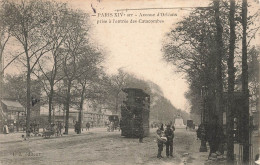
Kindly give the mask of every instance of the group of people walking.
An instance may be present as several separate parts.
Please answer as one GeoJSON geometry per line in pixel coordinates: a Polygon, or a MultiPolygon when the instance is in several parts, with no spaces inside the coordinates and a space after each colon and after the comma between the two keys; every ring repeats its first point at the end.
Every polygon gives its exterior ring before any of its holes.
{"type": "Polygon", "coordinates": [[[157,139],[158,151],[157,158],[163,158],[162,155],[162,153],[164,145],[165,143],[166,149],[166,156],[169,157],[169,156],[173,157],[173,143],[175,127],[170,124],[169,123],[164,131],[163,123],[160,128],[156,130],[157,136],[156,134],[157,139]]]}
{"type": "MultiPolygon", "coordinates": [[[[223,154],[223,150],[224,134],[223,129],[218,123],[218,117],[214,116],[211,121],[210,123],[200,125],[197,131],[197,137],[200,139],[208,142],[210,147],[209,158],[209,159],[214,155],[221,155],[223,154]]],[[[173,157],[173,143],[175,127],[171,124],[166,125],[168,126],[164,130],[164,125],[162,124],[160,128],[158,128],[156,132],[158,134],[156,135],[157,139],[158,151],[157,158],[162,158],[162,153],[164,145],[165,143],[166,149],[166,156],[169,157],[169,156],[173,157]]]]}
{"type": "MultiPolygon", "coordinates": [[[[77,121],[76,120],[74,127],[74,130],[78,135],[80,131],[80,123],[77,121]]],[[[86,125],[86,131],[90,131],[89,130],[91,126],[89,122],[87,122],[86,125]]],[[[81,128],[83,132],[83,127],[81,127],[81,128]]]]}
{"type": "Polygon", "coordinates": [[[55,136],[62,136],[62,131],[64,127],[62,123],[61,122],[58,122],[49,124],[44,128],[43,127],[43,132],[47,132],[45,131],[49,132],[47,131],[53,132],[55,136]]]}

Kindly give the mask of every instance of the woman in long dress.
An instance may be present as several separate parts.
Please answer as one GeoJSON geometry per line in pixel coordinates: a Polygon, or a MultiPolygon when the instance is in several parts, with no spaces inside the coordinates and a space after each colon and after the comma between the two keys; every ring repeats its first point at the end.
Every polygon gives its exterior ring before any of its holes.
{"type": "Polygon", "coordinates": [[[9,134],[9,129],[7,125],[5,123],[3,130],[4,128],[4,133],[7,134],[9,134]]]}

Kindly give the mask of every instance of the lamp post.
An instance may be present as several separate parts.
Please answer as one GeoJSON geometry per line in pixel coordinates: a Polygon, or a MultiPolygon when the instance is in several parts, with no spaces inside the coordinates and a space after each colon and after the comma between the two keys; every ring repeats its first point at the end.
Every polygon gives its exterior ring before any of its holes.
{"type": "Polygon", "coordinates": [[[205,116],[206,104],[207,90],[207,86],[202,86],[201,91],[201,96],[203,100],[202,102],[203,106],[202,106],[203,108],[201,112],[201,143],[200,150],[198,151],[203,152],[207,152],[206,140],[206,136],[205,121],[205,116]]]}

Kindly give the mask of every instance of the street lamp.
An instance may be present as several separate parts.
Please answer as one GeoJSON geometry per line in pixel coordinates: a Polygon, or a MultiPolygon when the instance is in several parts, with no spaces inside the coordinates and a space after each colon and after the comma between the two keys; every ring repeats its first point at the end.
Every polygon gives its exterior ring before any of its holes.
{"type": "Polygon", "coordinates": [[[206,136],[205,121],[205,117],[206,103],[206,99],[208,92],[207,86],[202,86],[201,91],[201,96],[203,100],[203,106],[202,106],[203,108],[201,112],[201,143],[200,150],[198,151],[203,152],[207,152],[206,140],[206,136]]]}

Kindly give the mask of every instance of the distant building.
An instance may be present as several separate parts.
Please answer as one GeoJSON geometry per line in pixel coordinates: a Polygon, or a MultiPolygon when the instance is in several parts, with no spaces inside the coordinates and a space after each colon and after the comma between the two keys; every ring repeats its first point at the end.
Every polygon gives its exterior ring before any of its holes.
{"type": "MultiPolygon", "coordinates": [[[[113,114],[112,113],[110,110],[106,109],[99,105],[100,106],[93,106],[90,102],[84,101],[82,113],[82,125],[84,127],[88,121],[92,126],[97,127],[105,126],[108,121],[108,116],[113,114]]],[[[52,123],[53,121],[57,122],[57,121],[61,122],[65,124],[65,113],[63,105],[55,105],[57,106],[53,106],[54,113],[52,112],[51,117],[52,115],[52,123]]],[[[76,121],[78,121],[78,117],[79,113],[78,107],[74,106],[72,106],[71,108],[70,106],[69,119],[69,127],[72,128],[74,127],[76,121]]],[[[48,116],[49,112],[48,105],[46,104],[42,106],[41,105],[40,115],[41,117],[45,122],[48,121],[48,116]]]]}
{"type": "Polygon", "coordinates": [[[25,120],[25,109],[18,101],[9,99],[2,99],[1,101],[0,118],[1,129],[0,129],[2,132],[3,125],[6,124],[9,126],[7,127],[12,127],[11,130],[15,131],[20,130],[18,129],[22,127],[22,124],[25,120]]]}
{"type": "Polygon", "coordinates": [[[84,118],[83,120],[85,123],[90,122],[91,124],[91,125],[100,127],[102,126],[106,126],[104,125],[108,124],[109,120],[108,119],[109,114],[99,113],[84,112],[84,118]]]}

